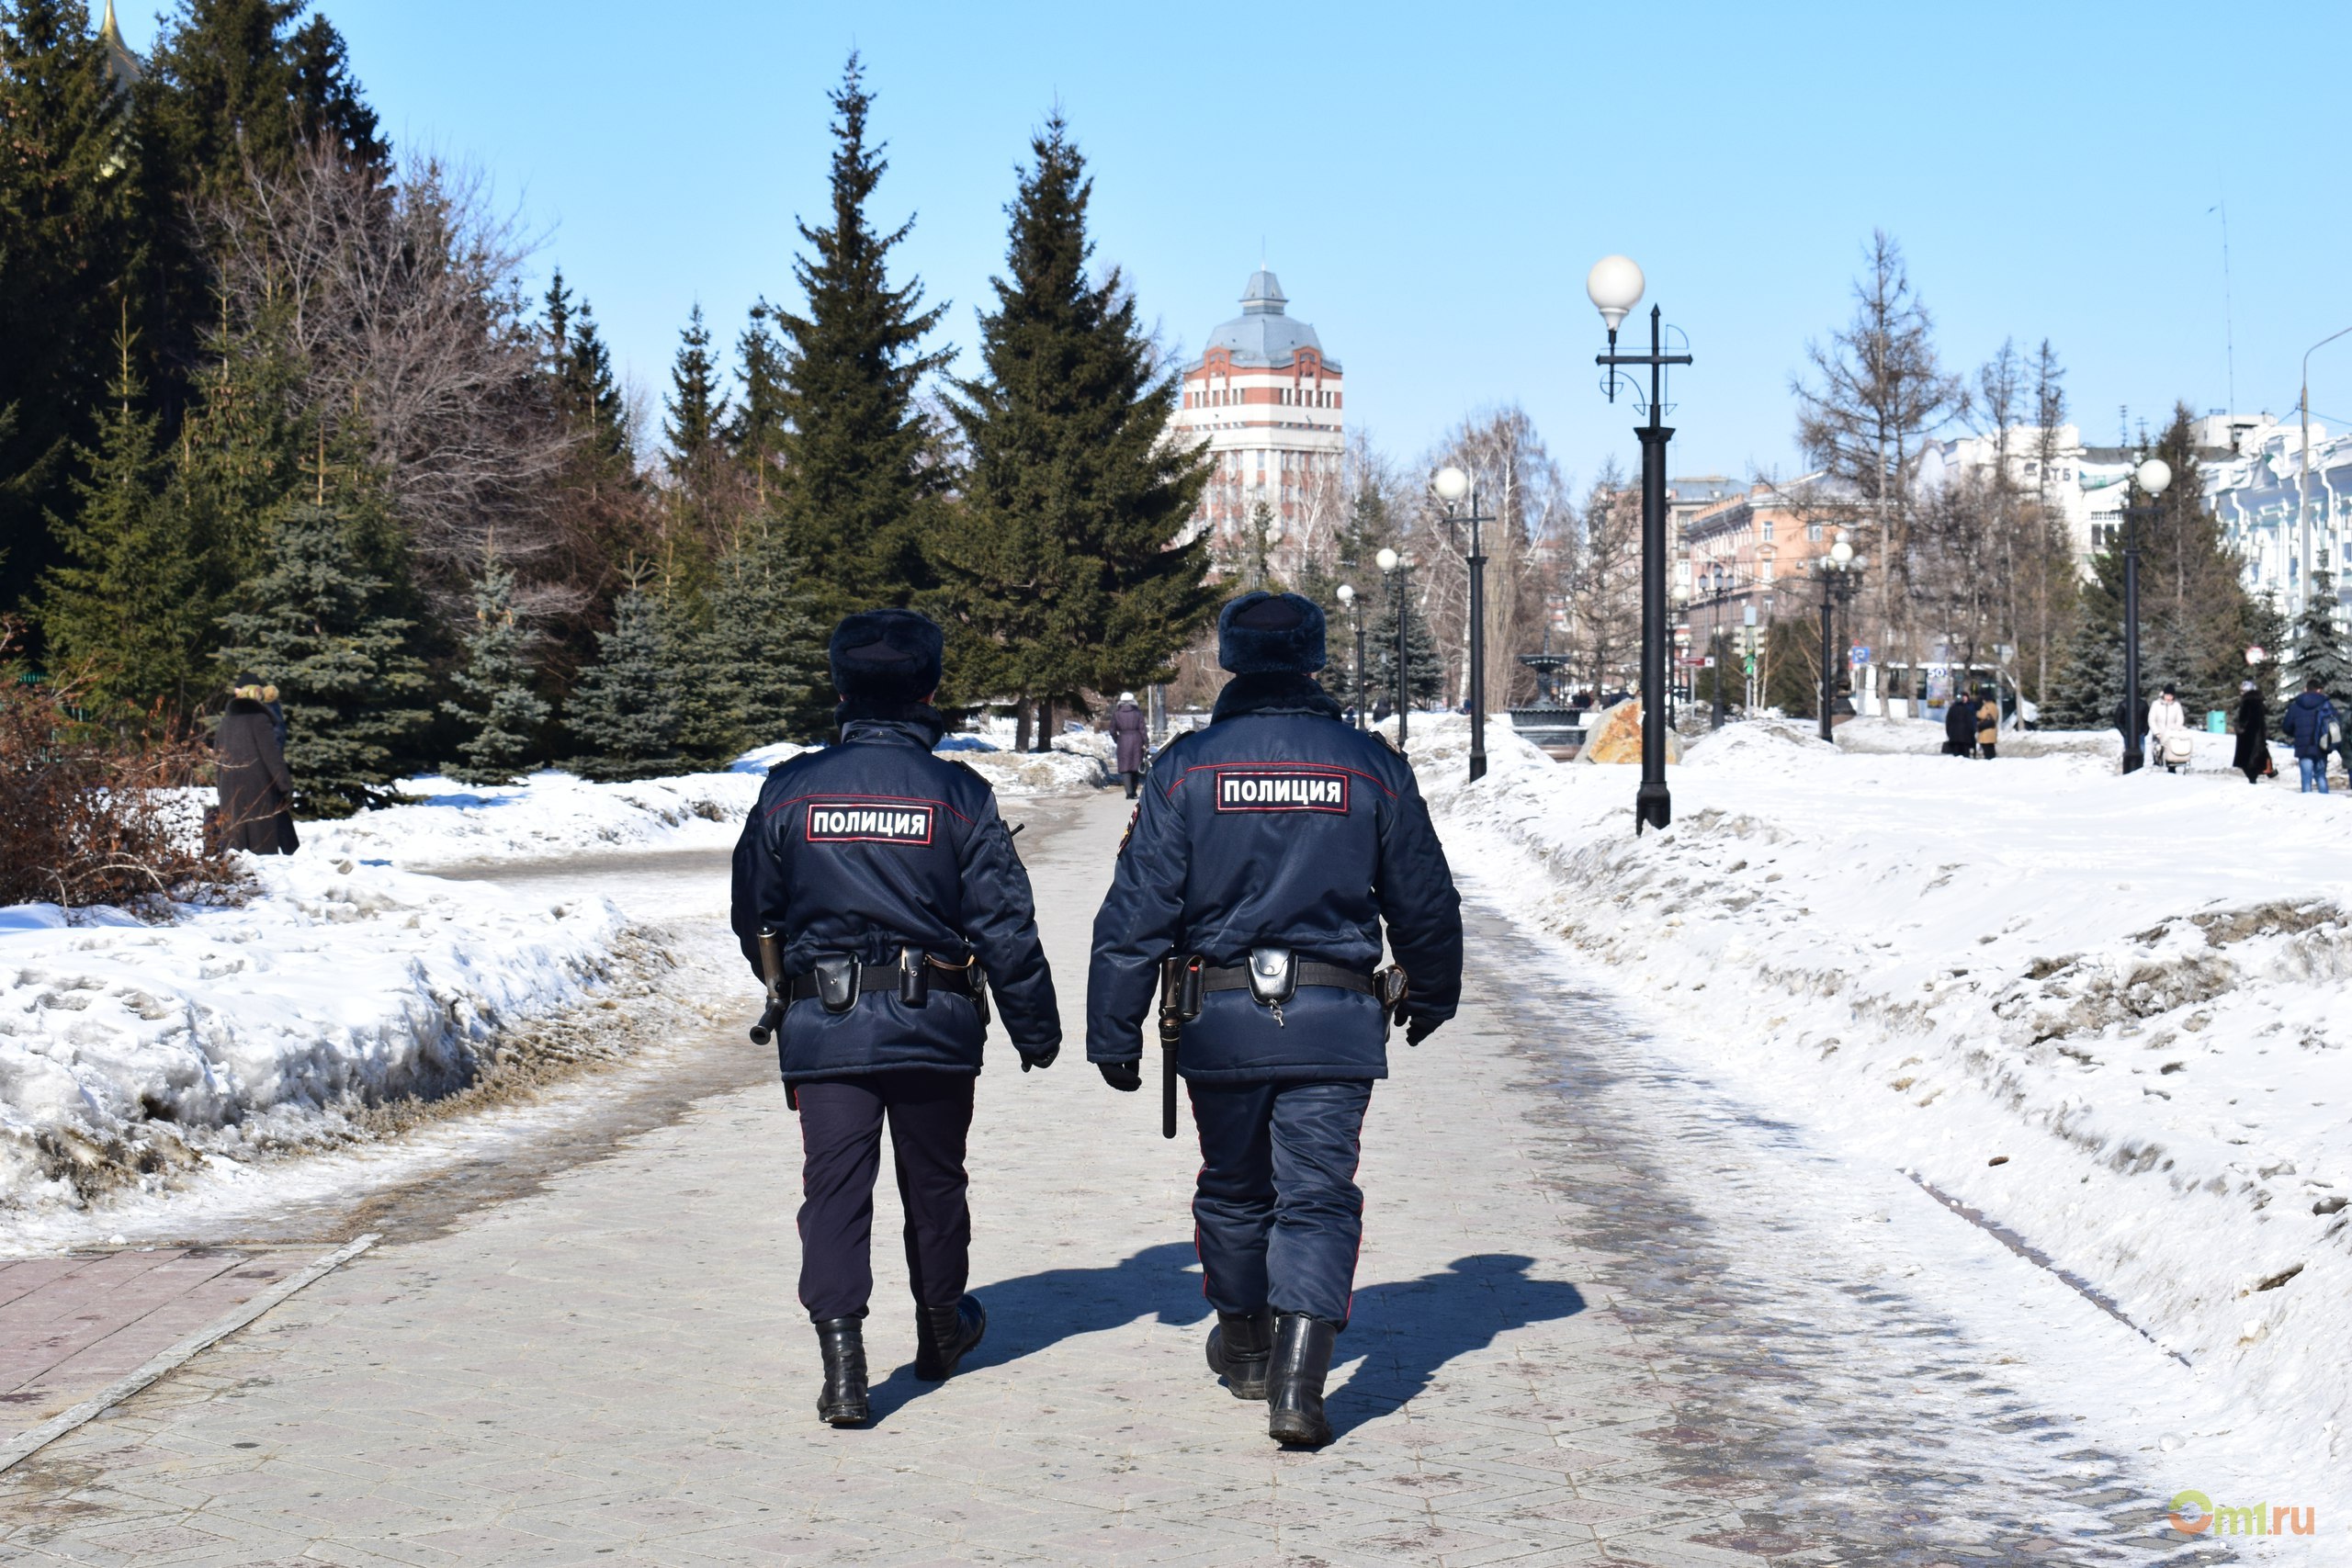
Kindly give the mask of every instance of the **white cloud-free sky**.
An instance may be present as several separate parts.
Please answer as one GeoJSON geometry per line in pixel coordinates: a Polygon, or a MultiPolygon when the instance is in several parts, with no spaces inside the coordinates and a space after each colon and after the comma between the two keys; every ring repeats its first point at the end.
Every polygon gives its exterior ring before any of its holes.
{"type": "MultiPolygon", "coordinates": [[[[2209,5],[1434,5],[780,4],[325,0],[391,136],[481,163],[548,237],[544,252],[594,303],[626,371],[658,391],[688,307],[698,299],[727,340],[755,297],[791,299],[796,216],[821,213],[829,144],[825,97],[852,46],[863,50],[892,161],[876,216],[918,219],[901,262],[952,308],[942,336],[967,350],[1003,247],[1003,209],[1030,131],[1058,101],[1092,164],[1099,256],[1125,267],[1170,342],[1196,350],[1263,256],[1349,376],[1351,418],[1405,457],[1483,404],[1521,402],[1575,475],[1634,455],[1629,412],[1601,403],[1590,358],[1601,335],[1581,280],[1600,254],[1633,254],[1699,359],[1674,387],[1677,473],[1792,467],[1791,373],[1849,310],[1847,289],[1873,226],[1903,243],[1950,364],[1973,368],[2004,339],[2052,339],[2069,369],[2074,409],[2096,440],[2184,399],[2200,412],[2230,401],[2221,212],[2227,200],[2237,406],[2289,410],[2304,349],[2352,320],[2352,253],[2340,63],[2352,52],[2352,6],[2285,3],[2252,12],[2209,5]]],[[[2352,337],[2312,360],[2313,408],[2352,413],[2352,337]]]]}

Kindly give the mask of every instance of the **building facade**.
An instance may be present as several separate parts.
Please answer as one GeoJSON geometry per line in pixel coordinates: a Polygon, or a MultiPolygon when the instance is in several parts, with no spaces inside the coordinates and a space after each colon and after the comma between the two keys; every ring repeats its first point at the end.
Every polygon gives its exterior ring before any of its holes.
{"type": "Polygon", "coordinates": [[[1241,300],[1242,314],[1215,329],[1200,358],[1186,367],[1172,429],[1176,437],[1208,448],[1215,468],[1193,520],[1192,538],[1206,532],[1214,552],[1226,561],[1261,546],[1252,518],[1261,502],[1268,510],[1283,556],[1292,557],[1342,524],[1343,383],[1340,364],[1327,355],[1312,325],[1287,314],[1287,302],[1273,274],[1261,269],[1251,276],[1241,300]]]}
{"type": "Polygon", "coordinates": [[[1747,486],[1692,513],[1684,525],[1676,585],[1686,601],[1685,620],[1691,654],[1702,657],[1717,631],[1736,633],[1752,606],[1756,626],[1766,626],[1779,614],[1804,615],[1819,594],[1812,581],[1816,559],[1826,557],[1836,541],[1838,529],[1826,479],[1817,472],[1786,482],[1764,481],[1747,486]]]}

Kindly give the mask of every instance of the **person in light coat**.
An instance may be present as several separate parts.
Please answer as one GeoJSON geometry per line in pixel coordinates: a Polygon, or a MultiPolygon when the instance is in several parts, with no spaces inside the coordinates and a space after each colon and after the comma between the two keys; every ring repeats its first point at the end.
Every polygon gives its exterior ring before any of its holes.
{"type": "Polygon", "coordinates": [[[2149,739],[2157,760],[2168,773],[2178,772],[2181,763],[2176,760],[2176,750],[2184,751],[2192,744],[2185,711],[2177,697],[2176,688],[2167,683],[2157,700],[2150,705],[2148,720],[2149,739]],[[2171,739],[2175,735],[2183,738],[2177,743],[2171,739]]]}

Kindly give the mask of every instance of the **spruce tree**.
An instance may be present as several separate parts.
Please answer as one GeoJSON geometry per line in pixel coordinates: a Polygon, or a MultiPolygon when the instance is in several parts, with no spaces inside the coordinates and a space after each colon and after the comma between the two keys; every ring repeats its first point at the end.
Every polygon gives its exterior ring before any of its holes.
{"type": "Polygon", "coordinates": [[[584,777],[605,780],[643,778],[681,772],[684,765],[678,748],[684,694],[691,674],[679,643],[673,610],[640,582],[625,591],[614,603],[614,629],[599,634],[600,660],[582,672],[565,713],[568,728],[587,750],[572,766],[584,777]]]}
{"type": "Polygon", "coordinates": [[[128,329],[121,339],[119,367],[95,446],[80,451],[74,517],[55,521],[69,560],[46,577],[41,619],[54,662],[88,671],[98,701],[119,716],[142,715],[165,725],[192,710],[209,683],[210,594],[183,508],[167,486],[166,462],[156,447],[158,418],[140,406],[144,389],[132,370],[128,329]]]}
{"type": "MultiPolygon", "coordinates": [[[[1426,615],[1416,611],[1407,617],[1407,645],[1408,702],[1416,708],[1427,707],[1440,700],[1444,689],[1443,665],[1426,615]]],[[[1393,594],[1382,593],[1380,615],[1368,631],[1366,686],[1374,703],[1394,698],[1396,641],[1396,610],[1393,594]]]]}
{"type": "Polygon", "coordinates": [[[465,664],[450,677],[464,699],[443,702],[442,711],[467,723],[473,733],[459,748],[463,761],[446,769],[449,776],[462,783],[491,784],[513,783],[537,751],[537,732],[548,715],[548,704],[531,689],[531,668],[524,653],[525,637],[515,623],[513,606],[514,574],[498,561],[494,552],[486,552],[482,573],[475,584],[473,625],[464,634],[465,664]]]}
{"type": "Polygon", "coordinates": [[[2352,697],[2352,648],[2347,648],[2333,574],[2322,568],[2312,574],[2305,606],[2294,620],[2292,650],[2281,663],[2287,689],[2281,695],[2289,699],[2304,689],[2308,679],[2317,677],[2322,682],[2322,689],[2341,705],[2352,697]]]}
{"type": "Polygon", "coordinates": [[[137,251],[135,178],[121,167],[132,107],[110,72],[107,49],[93,34],[83,0],[0,0],[0,611],[16,609],[65,554],[51,523],[76,511],[74,449],[97,445],[96,414],[111,400],[105,391],[118,367],[112,344],[126,299],[125,282],[137,251]]]}
{"type": "Polygon", "coordinates": [[[827,613],[906,603],[928,583],[923,538],[946,475],[935,457],[935,438],[914,402],[920,381],[948,358],[920,347],[946,308],[922,309],[919,279],[893,288],[888,275],[888,254],[909,234],[912,220],[885,234],[872,228],[865,209],[888,164],[880,147],[866,141],[871,96],[864,90],[859,57],[851,54],[841,87],[830,96],[835,113],[829,222],[797,227],[813,254],[795,261],[793,272],[805,295],[805,313],[774,310],[784,342],[783,378],[788,423],[782,434],[779,509],[795,551],[827,613]]]}
{"type": "Polygon", "coordinates": [[[1109,692],[1170,678],[1170,661],[1213,613],[1205,545],[1178,542],[1207,479],[1205,457],[1164,436],[1177,399],[1176,376],[1159,371],[1124,278],[1116,269],[1090,281],[1086,220],[1092,185],[1058,113],[1032,141],[1033,164],[1022,175],[1011,212],[1007,276],[993,282],[997,308],[980,317],[983,377],[959,382],[954,411],[971,452],[961,513],[935,553],[944,581],[939,601],[958,633],[957,686],[966,697],[1006,695],[1080,705],[1085,691],[1109,692]]]}
{"type": "Polygon", "coordinates": [[[609,351],[600,337],[589,301],[575,297],[558,268],[546,296],[548,370],[560,414],[580,433],[592,457],[608,468],[615,478],[633,477],[634,464],[626,406],[612,369],[609,351]]]}
{"type": "Polygon", "coordinates": [[[769,323],[774,310],[763,300],[752,307],[747,325],[738,342],[739,371],[741,390],[724,434],[729,449],[751,483],[755,506],[764,514],[770,504],[778,457],[784,446],[787,417],[783,360],[769,323]]]}
{"type": "Polygon", "coordinates": [[[673,479],[691,485],[698,476],[703,464],[712,456],[725,413],[724,401],[718,386],[717,367],[710,352],[711,340],[698,302],[693,307],[672,367],[673,390],[665,400],[666,467],[673,479]]]}
{"type": "Polygon", "coordinates": [[[413,759],[410,744],[427,722],[425,667],[411,646],[414,623],[401,613],[400,564],[389,526],[359,483],[331,484],[322,474],[310,492],[281,507],[273,520],[266,568],[238,590],[236,609],[220,619],[234,642],[222,656],[228,662],[279,687],[288,723],[287,761],[302,810],[334,818],[396,800],[392,784],[413,759]]]}
{"type": "Polygon", "coordinates": [[[811,738],[823,731],[827,709],[823,633],[807,612],[805,597],[767,551],[738,550],[719,558],[689,647],[689,668],[681,694],[680,750],[693,761],[723,764],[746,750],[782,740],[811,738]]]}

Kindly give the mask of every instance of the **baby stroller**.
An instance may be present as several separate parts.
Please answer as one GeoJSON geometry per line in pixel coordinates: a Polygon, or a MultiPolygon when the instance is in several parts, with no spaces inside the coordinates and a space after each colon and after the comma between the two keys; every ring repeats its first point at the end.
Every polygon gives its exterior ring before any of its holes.
{"type": "Polygon", "coordinates": [[[2158,759],[2167,772],[2176,772],[2189,765],[2193,760],[2195,750],[2193,732],[2186,730],[2173,730],[2163,735],[2158,745],[2158,759]]]}

